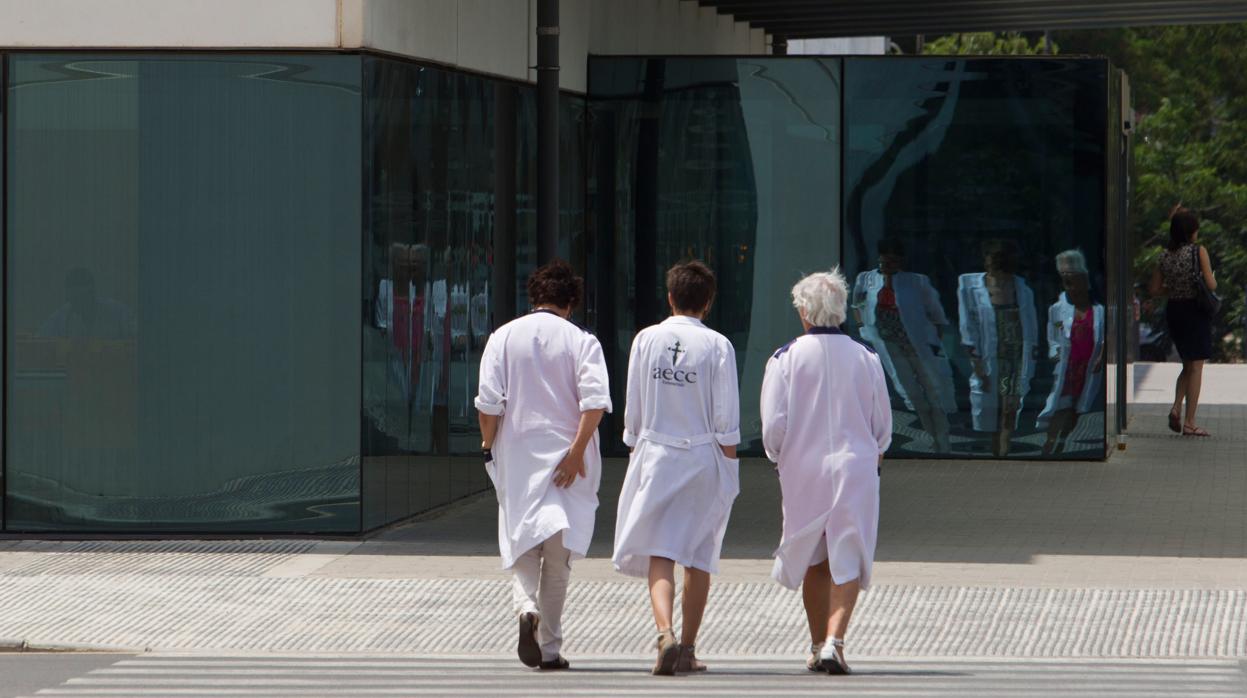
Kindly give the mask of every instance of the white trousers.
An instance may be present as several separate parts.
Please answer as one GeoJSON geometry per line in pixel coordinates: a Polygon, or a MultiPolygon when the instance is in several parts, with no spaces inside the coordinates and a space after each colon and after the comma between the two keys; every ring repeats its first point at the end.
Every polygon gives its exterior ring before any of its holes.
{"type": "Polygon", "coordinates": [[[539,616],[538,639],[544,661],[552,661],[559,657],[562,641],[561,616],[566,597],[570,574],[570,553],[563,545],[561,531],[521,555],[513,566],[513,600],[517,616],[526,613],[535,613],[539,616]]]}

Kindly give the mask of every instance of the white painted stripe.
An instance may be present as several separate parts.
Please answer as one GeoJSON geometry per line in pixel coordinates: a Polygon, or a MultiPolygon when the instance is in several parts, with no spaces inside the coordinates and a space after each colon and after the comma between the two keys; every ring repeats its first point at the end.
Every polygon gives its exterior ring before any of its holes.
{"type": "MultiPolygon", "coordinates": [[[[109,689],[88,687],[81,689],[58,688],[40,691],[38,695],[93,696],[310,696],[305,688],[267,688],[241,689],[121,688],[109,689]]],[[[1029,690],[1025,688],[987,688],[956,686],[941,690],[878,688],[852,686],[853,696],[999,696],[1006,694],[1014,698],[1053,698],[1052,690],[1029,690]]],[[[670,696],[674,693],[707,696],[740,696],[744,692],[738,688],[699,690],[690,686],[638,689],[557,687],[558,696],[582,697],[615,696],[670,696]]],[[[325,695],[340,695],[348,688],[353,695],[477,695],[481,695],[481,687],[457,689],[443,687],[338,687],[334,692],[325,695]]],[[[747,691],[748,695],[771,696],[813,695],[825,696],[831,693],[843,693],[847,687],[830,685],[812,686],[747,691]]],[[[1119,695],[1140,698],[1148,696],[1174,696],[1172,690],[1164,689],[1154,692],[1131,689],[1124,691],[1090,691],[1079,694],[1087,696],[1119,695]]],[[[490,696],[532,696],[533,689],[489,689],[490,696]]],[[[1206,698],[1241,698],[1241,690],[1231,690],[1202,693],[1206,698]]],[[[541,693],[551,692],[547,686],[541,693]]]]}
{"type": "MultiPolygon", "coordinates": [[[[520,680],[525,677],[553,675],[520,670],[501,672],[482,672],[479,667],[469,671],[442,669],[369,668],[365,670],[350,668],[167,668],[144,667],[133,668],[106,667],[92,670],[87,676],[112,677],[133,677],[144,680],[167,676],[191,678],[308,676],[335,677],[426,677],[437,678],[460,674],[471,678],[487,673],[502,680],[520,680]]],[[[1117,670],[1109,671],[1062,671],[982,669],[976,670],[960,667],[955,670],[916,670],[912,668],[891,671],[855,666],[856,673],[867,678],[904,674],[934,681],[963,678],[967,675],[994,676],[1012,676],[1035,682],[1068,681],[1070,676],[1087,680],[1160,682],[1221,681],[1238,679],[1238,671],[1220,670],[1195,673],[1158,670],[1142,671],[1117,670]]],[[[803,676],[809,672],[788,665],[779,670],[771,667],[757,667],[753,673],[746,667],[734,665],[726,669],[718,669],[697,677],[697,681],[738,680],[759,671],[781,676],[803,676]]],[[[607,670],[615,681],[645,674],[647,667],[635,665],[621,670],[607,670]]],[[[573,670],[568,676],[589,676],[587,672],[573,670]]],[[[599,667],[595,667],[599,676],[605,673],[599,667]]]]}

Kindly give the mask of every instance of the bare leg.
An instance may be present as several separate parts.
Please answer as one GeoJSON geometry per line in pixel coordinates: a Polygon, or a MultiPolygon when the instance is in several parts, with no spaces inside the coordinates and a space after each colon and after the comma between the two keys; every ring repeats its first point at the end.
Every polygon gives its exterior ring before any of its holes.
{"type": "Polygon", "coordinates": [[[1195,417],[1198,407],[1198,403],[1202,386],[1202,372],[1204,360],[1187,362],[1183,372],[1187,375],[1186,394],[1185,426],[1195,427],[1195,417]]]}
{"type": "Polygon", "coordinates": [[[809,567],[803,581],[802,590],[803,600],[811,637],[811,643],[815,645],[823,644],[826,640],[828,625],[827,620],[831,613],[831,582],[830,569],[827,561],[819,564],[809,567]]]}
{"type": "Polygon", "coordinates": [[[860,590],[860,582],[856,579],[842,584],[831,584],[830,602],[831,608],[828,618],[826,630],[829,638],[844,639],[860,590]]]}
{"type": "Polygon", "coordinates": [[[1190,370],[1191,362],[1183,362],[1183,368],[1176,379],[1175,390],[1175,399],[1170,413],[1181,415],[1183,402],[1186,397],[1188,377],[1190,370]]]}
{"type": "Polygon", "coordinates": [[[648,576],[649,589],[653,614],[659,632],[672,628],[672,621],[674,598],[674,562],[670,559],[658,557],[651,557],[648,576]]]}
{"type": "Polygon", "coordinates": [[[682,616],[681,643],[687,645],[694,645],[707,603],[711,577],[709,573],[701,570],[684,568],[684,584],[682,598],[682,616]]]}

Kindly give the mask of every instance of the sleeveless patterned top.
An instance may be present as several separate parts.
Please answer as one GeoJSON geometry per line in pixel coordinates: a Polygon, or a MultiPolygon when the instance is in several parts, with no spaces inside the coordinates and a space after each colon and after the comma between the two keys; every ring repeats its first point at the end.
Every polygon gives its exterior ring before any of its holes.
{"type": "Polygon", "coordinates": [[[1160,269],[1163,282],[1170,298],[1182,300],[1195,298],[1197,290],[1194,284],[1195,261],[1199,257],[1191,252],[1198,247],[1192,243],[1183,246],[1175,251],[1163,250],[1160,260],[1160,269]]]}

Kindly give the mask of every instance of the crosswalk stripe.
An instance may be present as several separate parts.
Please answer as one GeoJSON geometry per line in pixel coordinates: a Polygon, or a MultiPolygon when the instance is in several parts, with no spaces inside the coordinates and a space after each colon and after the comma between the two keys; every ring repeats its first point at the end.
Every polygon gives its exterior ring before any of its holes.
{"type": "MultiPolygon", "coordinates": [[[[312,692],[305,688],[255,688],[251,689],[213,688],[88,688],[82,689],[54,688],[39,692],[38,696],[110,697],[117,696],[225,696],[231,697],[308,696],[533,696],[537,693],[546,693],[545,689],[497,686],[486,689],[478,687],[463,688],[445,687],[363,687],[339,686],[322,688],[323,693],[312,692]]],[[[1191,693],[1165,688],[1154,691],[1126,690],[1094,693],[1083,691],[1054,693],[1049,689],[1031,689],[1016,686],[983,688],[957,686],[944,689],[882,688],[852,688],[852,696],[903,697],[907,696],[948,697],[961,696],[990,697],[1007,695],[1020,698],[1050,698],[1058,696],[1114,696],[1143,698],[1169,696],[1191,696],[1191,693]]],[[[747,689],[729,686],[703,689],[682,686],[662,688],[619,688],[615,687],[559,688],[558,695],[571,697],[614,696],[628,697],[669,696],[675,692],[689,696],[825,696],[829,693],[846,693],[846,687],[820,686],[747,689]]],[[[1227,687],[1224,691],[1197,693],[1203,698],[1242,698],[1241,689],[1227,687]]]]}
{"type": "Polygon", "coordinates": [[[711,673],[671,679],[648,676],[648,657],[589,658],[576,664],[583,671],[539,672],[520,667],[512,657],[488,656],[475,658],[401,657],[213,657],[182,655],[143,655],[123,659],[38,692],[36,696],[78,698],[210,696],[267,698],[281,696],[486,696],[506,698],[554,693],[561,698],[598,698],[605,696],[648,698],[680,693],[690,696],[823,696],[830,692],[885,698],[907,696],[984,698],[1006,694],[1026,698],[1078,695],[1120,698],[1158,698],[1162,696],[1243,697],[1243,670],[1232,660],[1151,661],[1074,659],[1026,660],[1000,657],[969,660],[930,658],[913,661],[901,658],[854,660],[855,676],[835,677],[809,674],[799,660],[770,657],[706,659],[713,665],[711,673]]]}

